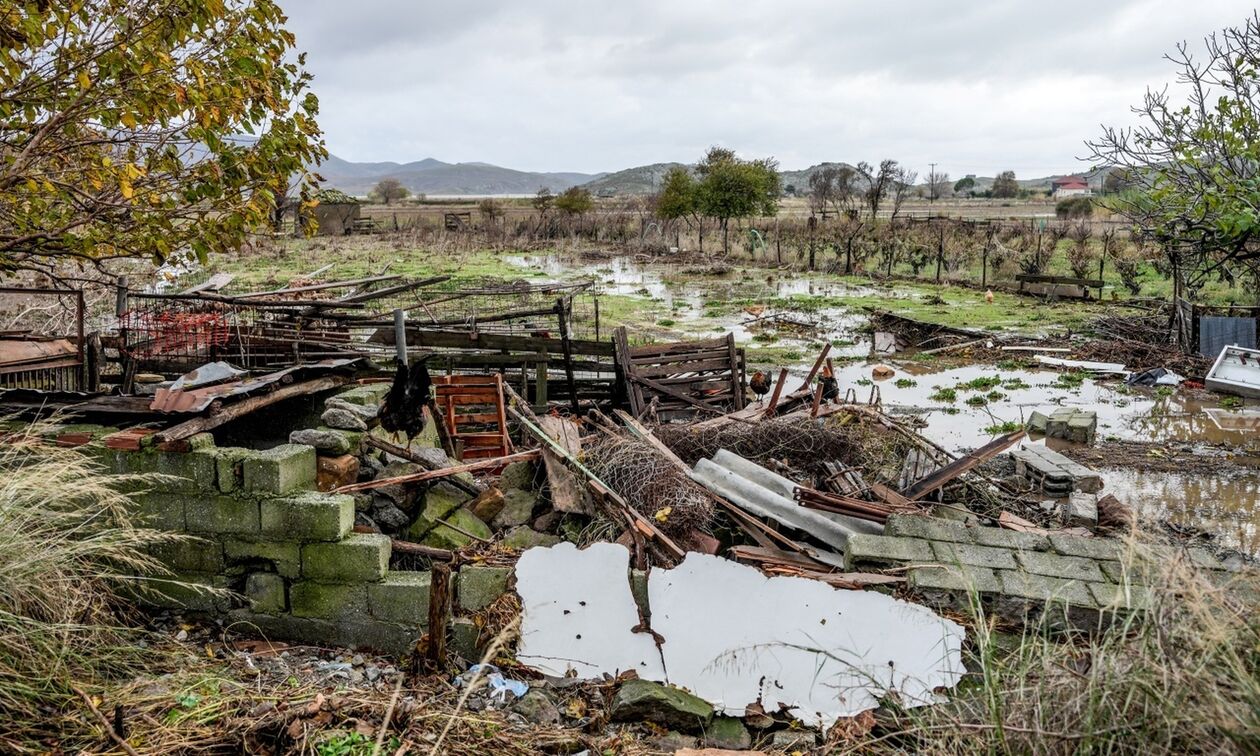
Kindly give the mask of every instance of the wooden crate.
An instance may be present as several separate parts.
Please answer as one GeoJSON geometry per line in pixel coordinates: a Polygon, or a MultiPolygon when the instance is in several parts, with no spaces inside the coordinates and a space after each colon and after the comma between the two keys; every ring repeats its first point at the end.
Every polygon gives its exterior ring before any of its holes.
{"type": "Polygon", "coordinates": [[[462,459],[494,458],[509,455],[512,451],[505,413],[504,395],[501,374],[485,375],[458,375],[438,376],[433,378],[436,403],[442,414],[442,420],[462,459]]]}

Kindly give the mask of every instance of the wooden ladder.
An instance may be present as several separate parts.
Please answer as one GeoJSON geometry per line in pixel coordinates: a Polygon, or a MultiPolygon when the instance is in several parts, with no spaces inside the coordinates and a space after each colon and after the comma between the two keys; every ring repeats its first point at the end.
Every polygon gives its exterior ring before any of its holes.
{"type": "Polygon", "coordinates": [[[498,374],[486,375],[451,375],[434,377],[435,401],[443,415],[442,419],[461,459],[496,458],[513,453],[506,418],[502,376],[498,374]]]}

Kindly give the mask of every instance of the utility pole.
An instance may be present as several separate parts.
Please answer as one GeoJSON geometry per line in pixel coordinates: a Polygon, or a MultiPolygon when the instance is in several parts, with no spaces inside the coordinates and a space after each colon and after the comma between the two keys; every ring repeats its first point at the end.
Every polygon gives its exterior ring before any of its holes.
{"type": "Polygon", "coordinates": [[[932,162],[930,165],[930,170],[928,178],[929,184],[929,197],[930,203],[934,203],[936,196],[936,189],[937,179],[935,171],[936,162],[932,162]]]}

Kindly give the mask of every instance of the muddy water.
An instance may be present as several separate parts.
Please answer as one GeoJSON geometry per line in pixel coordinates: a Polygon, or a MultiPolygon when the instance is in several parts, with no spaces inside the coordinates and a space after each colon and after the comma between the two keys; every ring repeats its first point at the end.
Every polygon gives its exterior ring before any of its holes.
{"type": "MultiPolygon", "coordinates": [[[[912,412],[927,420],[923,435],[957,454],[991,441],[1004,421],[1022,424],[1033,410],[1046,413],[1061,405],[1093,410],[1098,414],[1098,439],[1191,443],[1221,446],[1260,455],[1260,401],[1249,400],[1242,409],[1221,410],[1214,395],[1204,402],[1179,393],[1163,396],[1151,389],[1126,389],[1119,380],[1086,380],[1078,388],[1058,385],[1058,371],[1003,370],[991,365],[948,367],[893,358],[871,359],[836,368],[842,392],[852,388],[858,400],[866,400],[876,392],[889,412],[912,412]],[[1004,383],[991,389],[966,391],[960,384],[989,376],[1000,376],[1004,383]],[[874,382],[870,366],[883,361],[897,371],[892,378],[874,382]],[[1004,396],[973,407],[967,399],[996,390],[1004,396]],[[932,396],[943,388],[955,388],[955,401],[932,396]]],[[[732,333],[755,359],[757,327],[750,312],[707,317],[706,302],[798,296],[889,296],[889,291],[845,284],[821,275],[784,275],[762,272],[696,278],[685,266],[641,263],[626,257],[590,263],[554,256],[519,255],[505,258],[511,264],[540,271],[553,280],[593,279],[607,293],[658,300],[671,310],[680,339],[732,333]]],[[[1107,489],[1151,517],[1165,517],[1220,533],[1224,543],[1260,555],[1260,465],[1252,472],[1234,466],[1220,474],[1141,473],[1125,469],[1104,469],[1107,489]]],[[[866,357],[870,351],[869,337],[859,331],[868,321],[862,311],[828,307],[820,311],[794,315],[820,324],[815,333],[792,335],[781,333],[773,346],[797,348],[803,358],[789,366],[793,388],[805,377],[820,340],[836,342],[832,355],[866,357]]]]}

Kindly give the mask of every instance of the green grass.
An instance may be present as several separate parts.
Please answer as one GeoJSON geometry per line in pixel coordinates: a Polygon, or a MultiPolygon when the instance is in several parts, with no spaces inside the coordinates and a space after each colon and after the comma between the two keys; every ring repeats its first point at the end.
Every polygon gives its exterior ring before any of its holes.
{"type": "Polygon", "coordinates": [[[1019,421],[1005,421],[1000,423],[988,426],[984,429],[986,434],[993,435],[1002,435],[1014,432],[1021,429],[1023,426],[1019,421]]]}
{"type": "Polygon", "coordinates": [[[929,396],[929,400],[940,402],[953,402],[957,400],[957,391],[953,388],[939,388],[934,393],[929,396]]]}
{"type": "Polygon", "coordinates": [[[917,386],[917,381],[909,378],[898,378],[894,385],[899,388],[909,388],[917,386]]]}

